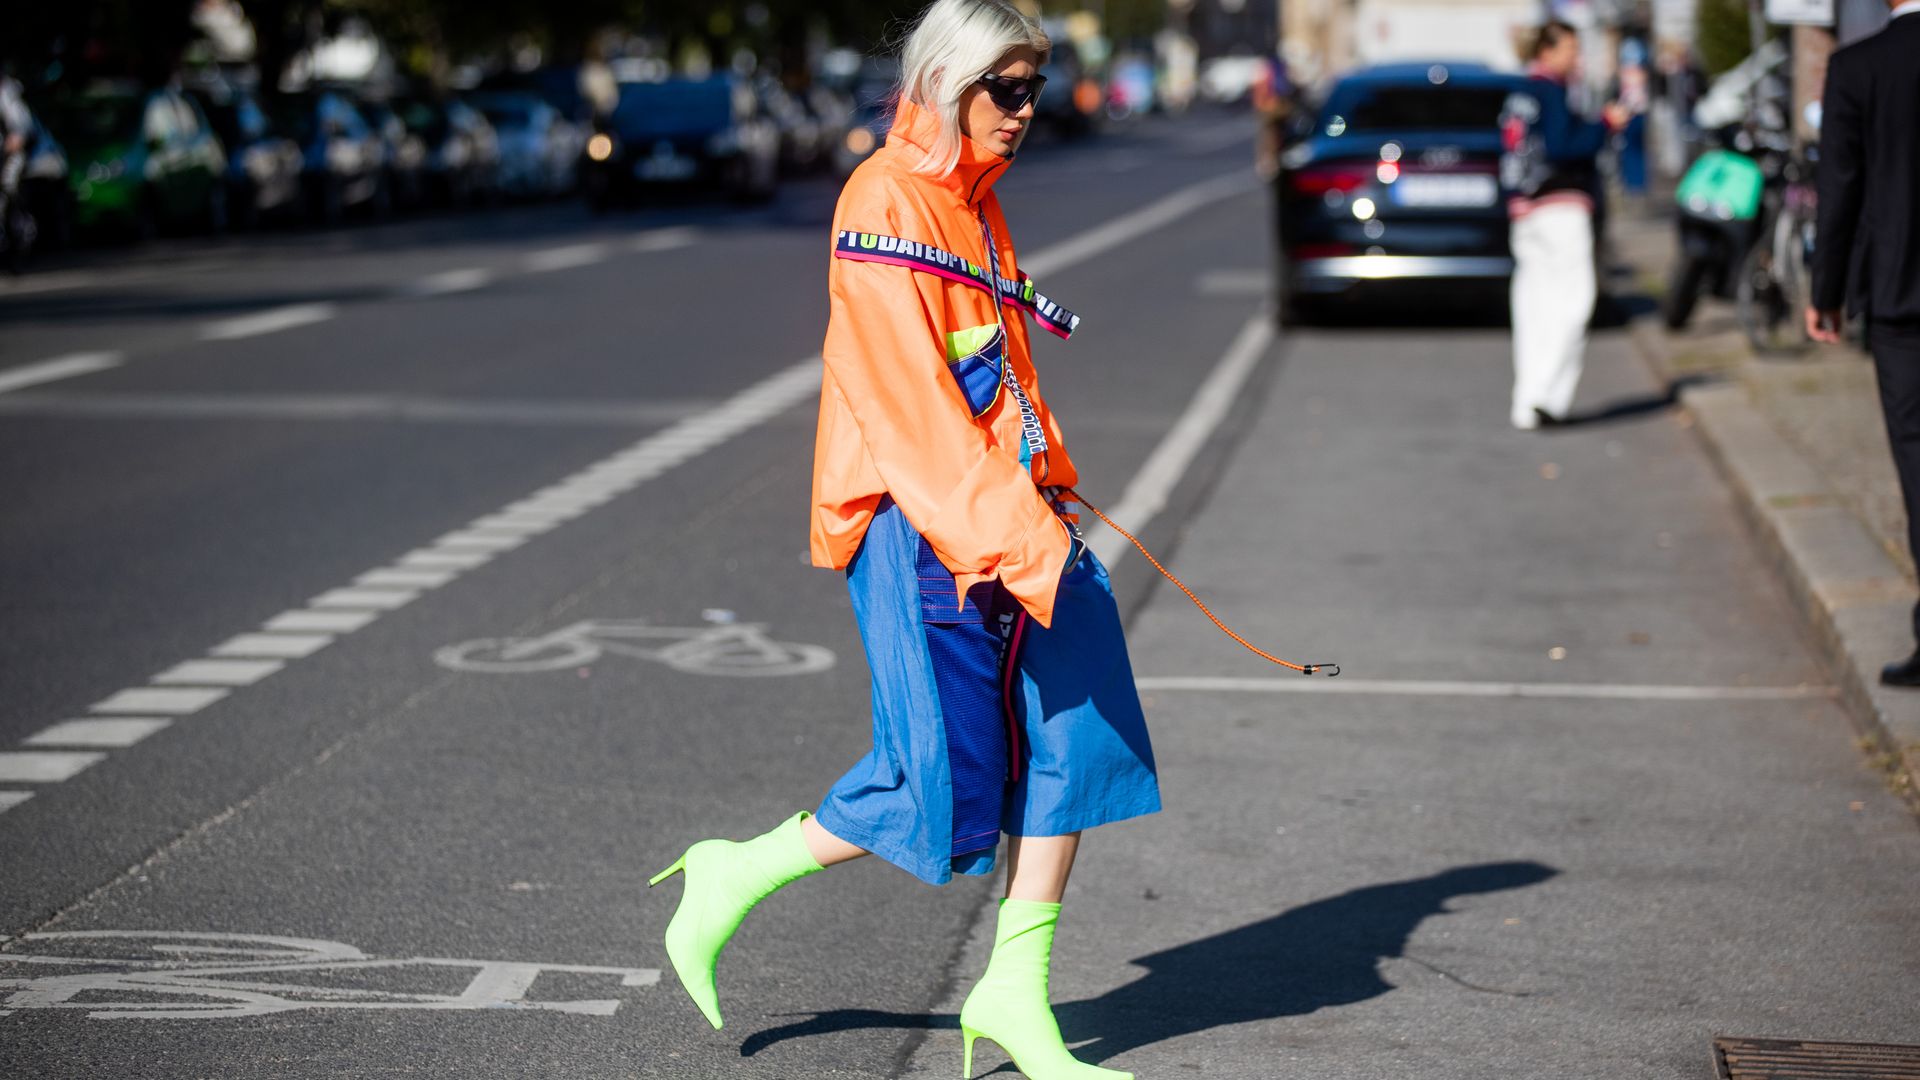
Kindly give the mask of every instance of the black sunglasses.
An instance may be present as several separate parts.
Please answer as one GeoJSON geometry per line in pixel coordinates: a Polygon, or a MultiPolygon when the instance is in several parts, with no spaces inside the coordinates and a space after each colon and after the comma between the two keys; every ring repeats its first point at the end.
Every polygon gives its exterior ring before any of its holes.
{"type": "Polygon", "coordinates": [[[987,94],[996,107],[1010,114],[1016,113],[1032,102],[1036,102],[1047,80],[1044,76],[1037,75],[1017,78],[985,73],[978,81],[984,85],[987,94]]]}

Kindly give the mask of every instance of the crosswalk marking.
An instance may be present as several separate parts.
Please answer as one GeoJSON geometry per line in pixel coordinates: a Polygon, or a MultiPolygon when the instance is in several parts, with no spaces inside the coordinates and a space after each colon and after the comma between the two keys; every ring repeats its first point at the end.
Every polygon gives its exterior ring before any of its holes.
{"type": "Polygon", "coordinates": [[[338,588],[318,595],[309,601],[310,606],[323,609],[332,608],[390,610],[405,605],[418,597],[419,591],[411,589],[381,588],[338,588]]]}
{"type": "Polygon", "coordinates": [[[0,790],[0,813],[19,805],[31,798],[33,793],[29,791],[7,790],[0,790]]]}

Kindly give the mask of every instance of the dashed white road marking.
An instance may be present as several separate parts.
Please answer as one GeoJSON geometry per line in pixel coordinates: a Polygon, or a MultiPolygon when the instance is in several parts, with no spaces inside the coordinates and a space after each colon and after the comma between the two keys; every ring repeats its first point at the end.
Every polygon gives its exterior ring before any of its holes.
{"type": "Polygon", "coordinates": [[[481,289],[494,282],[497,278],[493,272],[483,268],[462,268],[439,272],[420,279],[403,290],[406,295],[421,297],[439,296],[481,289]]]}
{"type": "MultiPolygon", "coordinates": [[[[1104,510],[1120,525],[1136,534],[1163,509],[1173,488],[1181,482],[1197,453],[1224,419],[1274,337],[1271,315],[1262,311],[1248,321],[1195,394],[1186,409],[1130,481],[1120,500],[1104,510]]],[[[1096,518],[1086,527],[1087,543],[1110,569],[1132,546],[1122,537],[1096,518]]]]}
{"type": "Polygon", "coordinates": [[[1535,683],[1494,681],[1374,680],[1346,678],[1268,677],[1151,676],[1138,678],[1135,685],[1142,691],[1190,691],[1439,697],[1448,696],[1487,698],[1564,698],[1593,700],[1750,701],[1823,699],[1835,697],[1838,690],[1829,686],[1727,686],[1644,684],[1535,683]]]}
{"type": "Polygon", "coordinates": [[[262,625],[267,631],[346,633],[350,633],[367,625],[377,618],[378,612],[365,611],[294,609],[275,616],[262,625]]]}
{"type": "Polygon", "coordinates": [[[332,589],[313,598],[308,603],[314,608],[322,609],[335,608],[384,611],[401,607],[418,597],[420,591],[413,589],[379,588],[364,587],[332,589]]]}
{"type": "Polygon", "coordinates": [[[482,551],[452,551],[423,548],[410,552],[397,561],[396,565],[402,567],[452,568],[458,570],[470,569],[491,561],[493,555],[482,551]]]}
{"type": "Polygon", "coordinates": [[[338,312],[337,305],[330,303],[305,303],[282,306],[247,315],[214,321],[203,326],[201,340],[214,341],[232,340],[267,334],[332,319],[338,312]]]}
{"type": "Polygon", "coordinates": [[[150,681],[157,685],[222,686],[241,686],[250,685],[280,670],[285,665],[283,660],[235,659],[198,659],[184,662],[154,676],[150,681]]]}
{"type": "Polygon", "coordinates": [[[187,715],[198,711],[227,696],[229,690],[222,688],[180,687],[140,687],[120,691],[90,707],[90,712],[106,714],[140,714],[153,713],[172,716],[187,715]]]}
{"type": "Polygon", "coordinates": [[[28,387],[105,370],[121,365],[125,359],[125,353],[117,351],[98,351],[70,354],[0,372],[0,395],[28,387]]]}
{"type": "Polygon", "coordinates": [[[590,265],[603,261],[610,255],[609,245],[601,242],[590,242],[570,245],[534,252],[525,257],[522,266],[525,272],[538,273],[569,269],[590,265]]]}
{"type": "Polygon", "coordinates": [[[689,227],[668,227],[644,232],[632,238],[628,243],[629,250],[638,253],[647,253],[670,250],[691,245],[698,237],[698,231],[689,227]]]}
{"type": "Polygon", "coordinates": [[[450,549],[459,549],[493,552],[508,550],[523,545],[527,539],[526,535],[473,530],[460,530],[445,535],[434,542],[435,546],[450,549]]]}
{"type": "Polygon", "coordinates": [[[107,748],[122,748],[129,746],[170,725],[174,721],[166,718],[135,717],[73,719],[54,724],[25,740],[25,745],[36,746],[107,748]]]}
{"type": "Polygon", "coordinates": [[[0,752],[0,782],[57,782],[65,780],[105,758],[105,752],[36,750],[0,752]]]}
{"type": "Polygon", "coordinates": [[[298,659],[311,655],[332,642],[335,636],[324,633],[247,633],[234,636],[211,650],[210,655],[216,657],[298,659]]]}
{"type": "Polygon", "coordinates": [[[393,587],[417,589],[436,588],[449,582],[458,576],[458,571],[449,569],[440,570],[408,568],[404,569],[388,568],[363,573],[354,579],[354,586],[377,587],[393,587]]]}
{"type": "Polygon", "coordinates": [[[0,813],[5,811],[21,804],[31,798],[33,793],[29,791],[5,790],[0,790],[0,813]]]}

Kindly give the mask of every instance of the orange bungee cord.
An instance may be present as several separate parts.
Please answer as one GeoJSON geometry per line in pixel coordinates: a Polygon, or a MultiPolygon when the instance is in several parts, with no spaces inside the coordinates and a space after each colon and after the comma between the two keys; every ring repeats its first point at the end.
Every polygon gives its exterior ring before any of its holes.
{"type": "Polygon", "coordinates": [[[1063,495],[1084,506],[1114,531],[1132,543],[1149,562],[1157,570],[1178,588],[1220,630],[1249,651],[1274,664],[1309,676],[1324,672],[1329,678],[1340,675],[1340,666],[1336,663],[1295,663],[1276,656],[1256,646],[1229,627],[1200,600],[1197,595],[1162,564],[1135,536],[1119,525],[1071,487],[1059,489],[1063,495]]]}

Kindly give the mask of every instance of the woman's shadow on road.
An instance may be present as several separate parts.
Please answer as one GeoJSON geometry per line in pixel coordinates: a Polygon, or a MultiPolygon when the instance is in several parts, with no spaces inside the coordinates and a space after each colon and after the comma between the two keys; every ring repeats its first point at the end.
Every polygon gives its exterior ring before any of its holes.
{"type": "MultiPolygon", "coordinates": [[[[1459,867],[1426,877],[1365,887],[1296,907],[1252,924],[1133,960],[1146,974],[1097,998],[1061,1004],[1055,1010],[1067,1043],[1096,1040],[1074,1050],[1081,1061],[1100,1062],[1129,1050],[1221,1026],[1293,1016],[1370,999],[1394,988],[1378,975],[1379,961],[1402,956],[1408,939],[1426,917],[1443,913],[1450,898],[1534,886],[1559,872],[1537,862],[1506,862],[1459,867]]],[[[812,1014],[809,1018],[753,1034],[741,1046],[743,1057],[792,1038],[858,1029],[958,1029],[957,1016],[848,1009],[812,1014]]]]}

